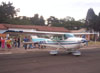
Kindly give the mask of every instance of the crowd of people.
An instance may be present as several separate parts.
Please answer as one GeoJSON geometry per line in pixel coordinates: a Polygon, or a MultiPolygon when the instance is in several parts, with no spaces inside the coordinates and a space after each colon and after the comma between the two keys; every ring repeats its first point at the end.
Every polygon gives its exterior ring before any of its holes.
{"type": "Polygon", "coordinates": [[[38,47],[39,49],[40,46],[38,42],[33,42],[31,37],[29,36],[30,37],[25,36],[23,40],[23,44],[24,42],[23,47],[26,49],[24,50],[29,49],[30,49],[38,47]]]}
{"type": "Polygon", "coordinates": [[[11,37],[6,38],[4,37],[0,37],[0,48],[3,48],[1,49],[6,48],[10,49],[13,48],[17,48],[24,47],[26,51],[27,48],[28,49],[37,48],[35,47],[40,48],[41,48],[40,44],[37,42],[33,42],[31,37],[30,36],[26,36],[22,39],[19,38],[21,37],[17,37],[9,38],[11,37]]]}
{"type": "Polygon", "coordinates": [[[17,38],[13,38],[7,37],[9,38],[1,37],[0,38],[0,47],[3,48],[7,48],[11,49],[13,47],[18,47],[19,49],[20,45],[20,38],[19,37],[17,38]]]}

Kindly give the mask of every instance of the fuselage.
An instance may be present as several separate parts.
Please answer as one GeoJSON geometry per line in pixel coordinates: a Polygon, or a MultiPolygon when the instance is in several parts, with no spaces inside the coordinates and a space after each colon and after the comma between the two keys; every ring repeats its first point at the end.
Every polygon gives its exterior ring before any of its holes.
{"type": "Polygon", "coordinates": [[[72,34],[66,34],[62,36],[61,35],[59,39],[57,36],[55,40],[55,38],[51,39],[41,38],[37,38],[33,39],[35,38],[31,39],[34,41],[32,42],[37,42],[41,45],[53,47],[58,48],[71,49],[78,49],[82,47],[85,43],[84,41],[86,40],[84,38],[76,37],[72,34]]]}

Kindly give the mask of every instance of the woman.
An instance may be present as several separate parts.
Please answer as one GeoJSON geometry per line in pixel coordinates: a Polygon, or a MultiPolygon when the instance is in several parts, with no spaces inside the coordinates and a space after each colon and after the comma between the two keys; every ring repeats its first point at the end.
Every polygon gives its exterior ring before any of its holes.
{"type": "Polygon", "coordinates": [[[7,44],[7,48],[11,48],[11,41],[9,37],[6,42],[7,44]]]}
{"type": "Polygon", "coordinates": [[[1,47],[4,48],[5,48],[5,41],[4,36],[1,40],[1,47]]]}

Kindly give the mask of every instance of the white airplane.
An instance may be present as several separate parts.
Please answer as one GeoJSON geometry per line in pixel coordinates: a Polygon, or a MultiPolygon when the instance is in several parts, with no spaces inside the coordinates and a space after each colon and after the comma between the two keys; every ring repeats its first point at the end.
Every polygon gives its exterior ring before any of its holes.
{"type": "MultiPolygon", "coordinates": [[[[77,55],[77,56],[81,55],[81,53],[80,48],[86,45],[88,42],[85,38],[82,38],[74,36],[75,35],[81,35],[94,34],[98,34],[96,33],[68,33],[54,32],[50,32],[36,31],[30,31],[32,32],[28,31],[21,31],[24,32],[26,32],[26,35],[27,34],[33,35],[31,34],[35,33],[41,35],[49,35],[49,38],[45,38],[35,37],[32,36],[32,38],[33,42],[23,42],[26,44],[35,43],[35,42],[39,43],[39,45],[51,47],[56,48],[55,50],[51,50],[50,53],[51,54],[56,55],[54,54],[58,54],[59,49],[64,49],[64,50],[68,52],[66,53],[72,53],[73,55],[77,55]]],[[[20,31],[16,30],[12,30],[15,31],[20,32],[20,31]]]]}
{"type": "Polygon", "coordinates": [[[51,36],[48,38],[41,38],[37,37],[39,38],[32,37],[32,41],[34,42],[38,42],[40,44],[38,45],[45,46],[55,48],[57,48],[55,50],[51,50],[50,53],[50,54],[54,55],[58,54],[59,49],[63,49],[68,53],[72,53],[73,55],[80,56],[81,54],[80,48],[84,46],[85,46],[88,41],[84,38],[82,38],[74,36],[74,34],[72,33],[57,33],[51,32],[53,33],[49,32],[35,32],[37,33],[41,34],[40,33],[43,35],[44,34],[48,34],[51,36]]]}

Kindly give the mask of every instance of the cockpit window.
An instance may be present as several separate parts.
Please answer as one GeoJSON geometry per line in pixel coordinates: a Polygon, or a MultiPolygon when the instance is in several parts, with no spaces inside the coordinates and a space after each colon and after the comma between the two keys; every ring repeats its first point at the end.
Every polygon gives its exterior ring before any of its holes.
{"type": "Polygon", "coordinates": [[[64,37],[66,39],[70,37],[76,37],[72,34],[65,34],[64,37]]]}
{"type": "Polygon", "coordinates": [[[72,34],[66,34],[62,35],[54,35],[52,38],[52,40],[58,40],[56,41],[64,40],[70,37],[76,37],[72,34]]]}
{"type": "Polygon", "coordinates": [[[55,35],[57,36],[53,36],[53,40],[63,40],[63,36],[61,35],[55,35]]]}

